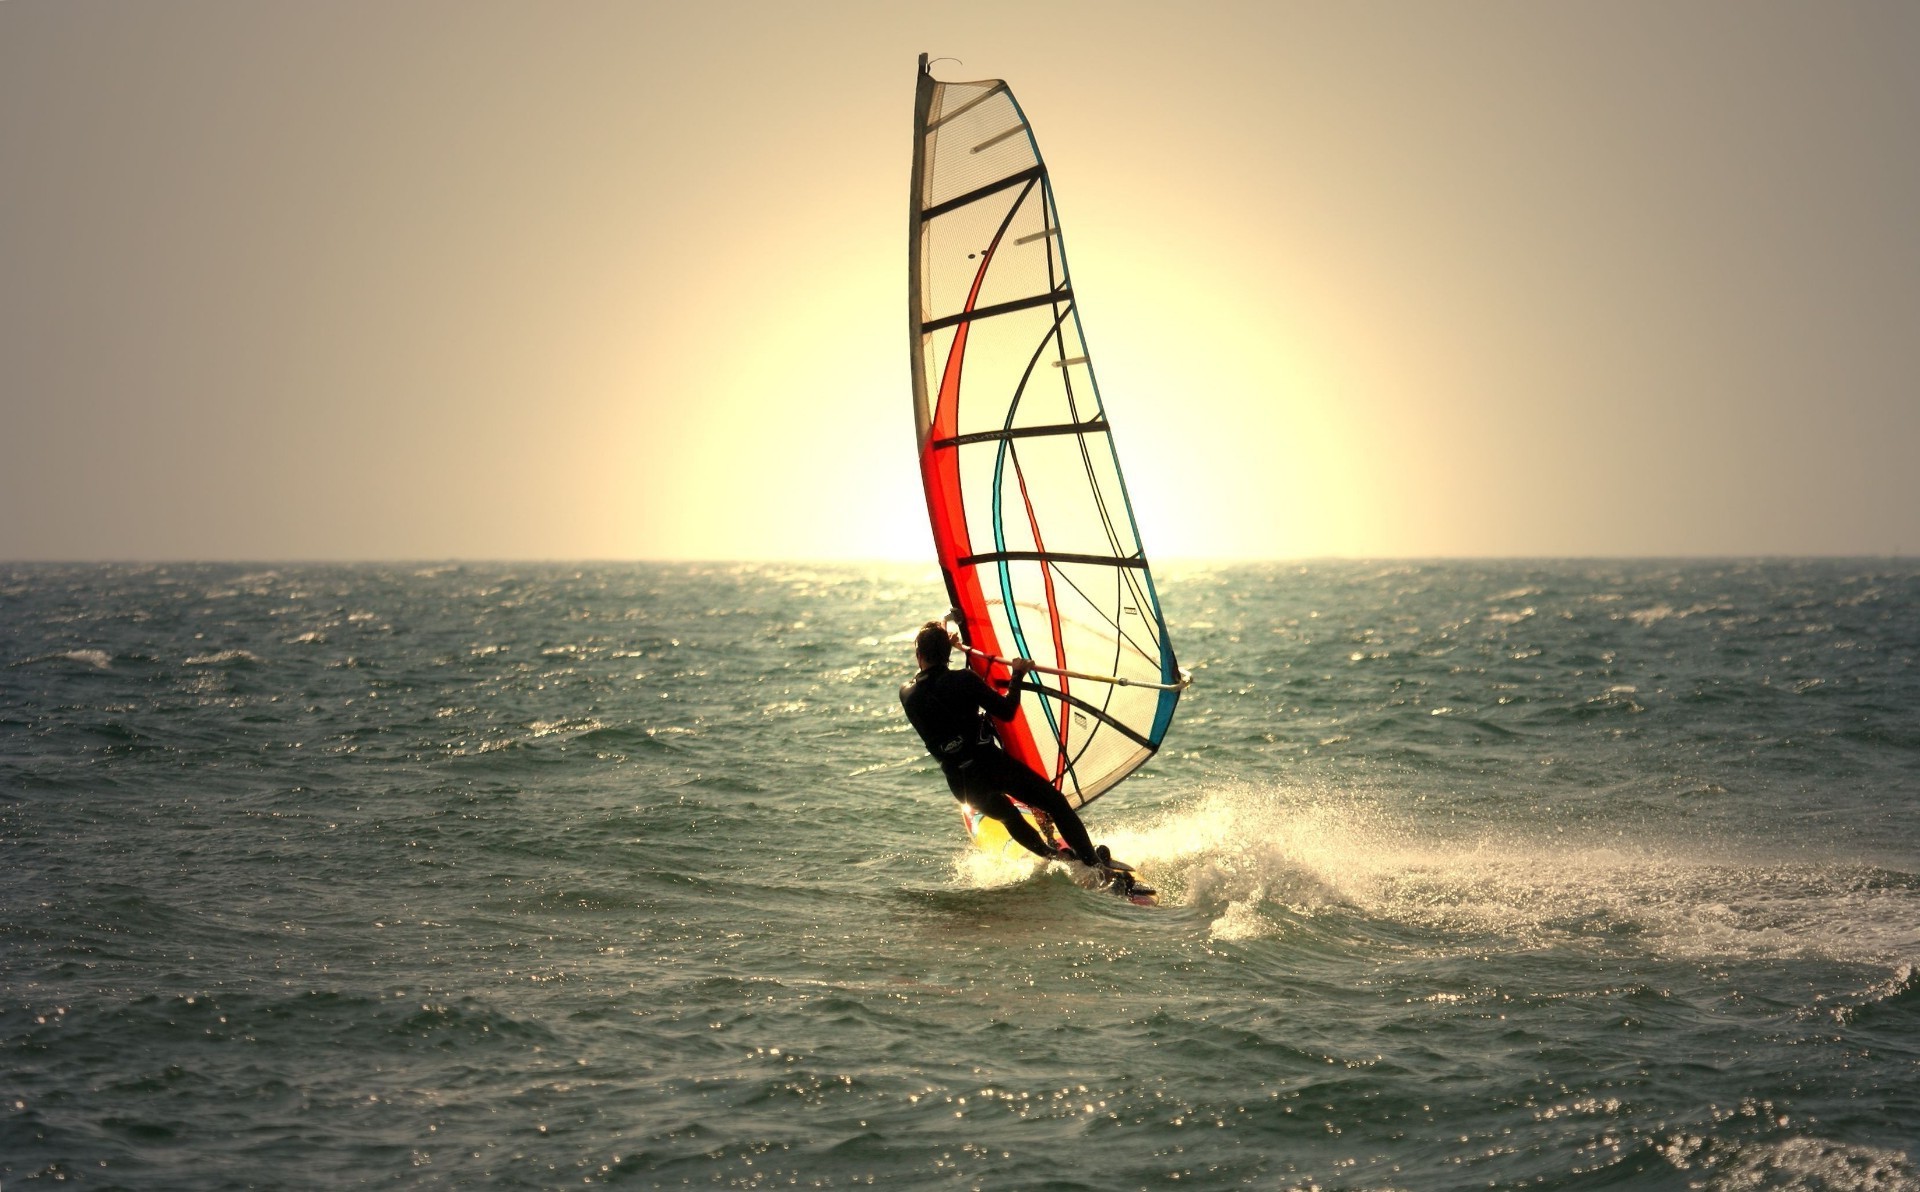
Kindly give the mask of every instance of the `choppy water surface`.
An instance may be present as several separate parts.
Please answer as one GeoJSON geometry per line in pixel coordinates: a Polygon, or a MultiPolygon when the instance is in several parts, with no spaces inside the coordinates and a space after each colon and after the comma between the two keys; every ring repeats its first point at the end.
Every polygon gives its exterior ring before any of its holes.
{"type": "Polygon", "coordinates": [[[1182,659],[1197,675],[1161,757],[1089,811],[1094,834],[1149,873],[1166,905],[1149,910],[967,855],[951,801],[896,709],[913,627],[945,606],[925,568],[758,566],[437,567],[14,566],[0,575],[0,1184],[157,1188],[582,1185],[733,1187],[1920,1188],[1920,679],[1920,567],[1894,560],[1750,563],[1327,564],[1171,570],[1161,587],[1182,659]]]}

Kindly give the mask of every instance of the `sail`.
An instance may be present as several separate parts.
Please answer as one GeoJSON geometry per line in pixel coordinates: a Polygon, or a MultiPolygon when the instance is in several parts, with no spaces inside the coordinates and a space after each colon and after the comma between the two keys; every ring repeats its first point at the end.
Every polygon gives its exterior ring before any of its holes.
{"type": "Polygon", "coordinates": [[[961,638],[982,673],[1001,665],[990,658],[1028,657],[1048,672],[1029,674],[1019,716],[999,729],[1004,748],[1053,783],[1077,807],[1109,789],[1154,754],[1168,729],[1184,678],[1177,665],[1133,516],[1081,326],[1051,182],[1026,117],[1004,81],[938,82],[921,56],[916,103],[909,260],[909,308],[917,441],[933,536],[961,638]]]}

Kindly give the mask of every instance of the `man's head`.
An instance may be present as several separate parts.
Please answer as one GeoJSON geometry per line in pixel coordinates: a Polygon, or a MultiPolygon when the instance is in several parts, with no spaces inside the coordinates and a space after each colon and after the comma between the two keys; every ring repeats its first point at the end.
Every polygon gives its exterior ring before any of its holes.
{"type": "Polygon", "coordinates": [[[915,652],[917,661],[923,669],[945,668],[949,667],[952,648],[952,640],[943,622],[931,621],[922,626],[915,639],[915,652]]]}

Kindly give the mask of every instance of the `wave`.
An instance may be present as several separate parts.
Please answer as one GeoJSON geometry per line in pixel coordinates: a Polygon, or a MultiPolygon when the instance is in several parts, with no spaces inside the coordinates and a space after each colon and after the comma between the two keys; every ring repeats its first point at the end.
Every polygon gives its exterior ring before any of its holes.
{"type": "Polygon", "coordinates": [[[206,654],[190,656],[183,661],[183,665],[195,666],[262,665],[262,659],[250,651],[243,649],[228,649],[206,654]]]}
{"type": "Polygon", "coordinates": [[[111,668],[112,657],[106,649],[82,648],[29,657],[10,665],[21,666],[44,662],[68,662],[98,670],[106,670],[111,668]]]}
{"type": "Polygon", "coordinates": [[[1829,1007],[1821,1007],[1835,1021],[1842,1024],[1863,1023],[1888,1012],[1904,1011],[1909,1014],[1920,1005],[1920,973],[1912,963],[1904,963],[1897,966],[1889,979],[1871,986],[1861,994],[1829,1007]]]}
{"type": "MultiPolygon", "coordinates": [[[[1725,1141],[1686,1133],[1657,1148],[1664,1159],[1678,1169],[1715,1173],[1707,1184],[1694,1183],[1689,1186],[1722,1189],[1790,1188],[1829,1190],[1833,1192],[1885,1192],[1914,1188],[1917,1174],[1906,1152],[1803,1135],[1776,1139],[1725,1141]]],[[[1777,1108],[1769,1102],[1764,1108],[1769,1112],[1777,1108]]],[[[1776,1119],[1783,1125],[1789,1118],[1776,1119]]]]}
{"type": "Polygon", "coordinates": [[[606,728],[605,724],[596,718],[588,717],[563,718],[533,722],[528,725],[533,737],[538,738],[553,736],[568,738],[584,736],[606,728]]]}

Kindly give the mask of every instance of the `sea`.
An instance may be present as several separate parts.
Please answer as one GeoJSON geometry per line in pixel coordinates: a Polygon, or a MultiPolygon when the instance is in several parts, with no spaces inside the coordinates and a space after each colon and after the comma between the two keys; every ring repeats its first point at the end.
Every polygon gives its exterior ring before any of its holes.
{"type": "Polygon", "coordinates": [[[473,1188],[1408,1189],[1920,1189],[1920,562],[1899,559],[1279,562],[1160,567],[1157,582],[1178,656],[1194,676],[1159,755],[1084,812],[1093,833],[1162,892],[1154,908],[1077,886],[1069,873],[970,853],[952,798],[898,709],[915,627],[946,610],[937,572],[899,564],[0,565],[0,1191],[57,1185],[135,1189],[473,1188]]]}

